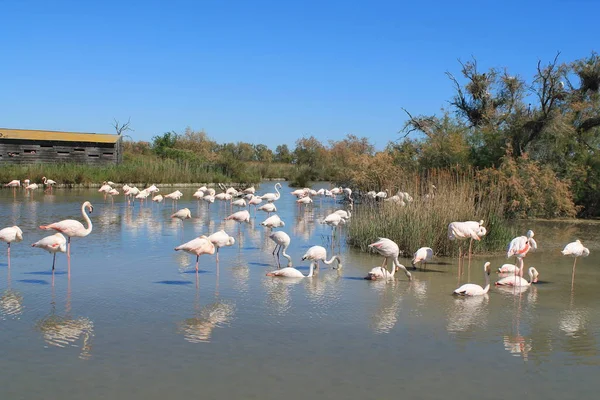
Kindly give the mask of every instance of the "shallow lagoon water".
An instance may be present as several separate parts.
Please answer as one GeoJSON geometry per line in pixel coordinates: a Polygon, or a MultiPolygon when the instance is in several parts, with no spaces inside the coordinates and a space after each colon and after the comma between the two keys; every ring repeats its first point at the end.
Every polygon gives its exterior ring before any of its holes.
{"type": "MultiPolygon", "coordinates": [[[[488,296],[468,299],[455,298],[450,294],[467,276],[458,277],[455,259],[437,258],[426,272],[416,271],[411,283],[400,273],[396,282],[363,281],[367,271],[382,262],[380,257],[347,248],[342,238],[336,245],[345,263],[341,271],[323,267],[316,277],[301,279],[270,278],[264,275],[277,266],[267,230],[258,224],[267,217],[261,212],[248,226],[222,220],[231,210],[218,200],[208,209],[206,203],[192,200],[193,189],[181,189],[185,196],[177,208],[189,207],[194,219],[183,222],[170,220],[171,203],[127,206],[121,195],[113,203],[94,190],[55,190],[53,196],[37,191],[32,196],[6,189],[0,191],[0,219],[2,227],[19,224],[26,240],[13,245],[9,271],[4,247],[0,257],[0,385],[1,399],[103,399],[107,398],[152,399],[220,398],[295,399],[305,398],[352,399],[403,397],[437,399],[462,396],[496,400],[511,396],[552,399],[596,396],[598,388],[600,325],[600,229],[596,222],[534,222],[522,227],[534,229],[540,250],[526,257],[526,265],[538,267],[541,282],[518,295],[511,289],[492,288],[488,296]],[[38,225],[68,218],[81,219],[80,206],[87,199],[94,205],[92,235],[72,241],[72,277],[68,280],[65,254],[57,255],[57,269],[52,286],[51,255],[29,245],[50,233],[37,229],[38,225]],[[200,257],[200,274],[194,272],[195,257],[173,251],[176,245],[223,228],[238,240],[233,247],[221,249],[219,266],[211,256],[200,257]],[[574,288],[571,292],[571,259],[559,255],[563,245],[579,237],[591,249],[590,257],[578,260],[574,288]]],[[[276,204],[292,242],[288,252],[305,274],[309,265],[300,259],[311,245],[330,245],[331,229],[317,221],[341,206],[325,199],[308,208],[297,206],[284,183],[282,198],[276,204]]],[[[483,284],[482,264],[489,259],[496,268],[507,260],[501,256],[472,258],[471,282],[483,284]]],[[[274,191],[272,183],[264,183],[258,193],[274,191]]]]}

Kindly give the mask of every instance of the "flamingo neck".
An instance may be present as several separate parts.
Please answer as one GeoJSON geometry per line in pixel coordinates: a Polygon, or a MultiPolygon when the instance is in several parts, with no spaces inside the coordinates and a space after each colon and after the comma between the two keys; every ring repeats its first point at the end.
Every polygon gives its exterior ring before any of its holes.
{"type": "Polygon", "coordinates": [[[341,258],[340,260],[339,256],[335,255],[330,258],[330,260],[328,260],[324,259],[323,262],[328,265],[332,264],[334,260],[337,260],[338,265],[341,264],[341,258]]]}
{"type": "Polygon", "coordinates": [[[289,266],[293,265],[292,264],[292,259],[290,255],[285,252],[287,248],[287,246],[284,246],[282,250],[282,255],[286,258],[287,258],[289,262],[288,265],[289,266]]]}
{"type": "Polygon", "coordinates": [[[490,280],[489,275],[486,270],[485,273],[486,286],[484,288],[483,292],[484,294],[488,293],[488,292],[490,288],[490,280]]]}
{"type": "Polygon", "coordinates": [[[314,262],[311,262],[309,272],[307,276],[305,277],[311,277],[313,276],[314,268],[314,262]]]}
{"type": "Polygon", "coordinates": [[[81,211],[84,219],[87,223],[87,227],[85,230],[86,234],[87,234],[91,233],[92,229],[92,224],[91,220],[85,211],[85,203],[84,203],[81,208],[81,211]]]}
{"type": "Polygon", "coordinates": [[[276,183],[275,188],[275,190],[277,194],[276,194],[275,198],[277,201],[280,197],[280,193],[278,189],[278,185],[276,183]]]}

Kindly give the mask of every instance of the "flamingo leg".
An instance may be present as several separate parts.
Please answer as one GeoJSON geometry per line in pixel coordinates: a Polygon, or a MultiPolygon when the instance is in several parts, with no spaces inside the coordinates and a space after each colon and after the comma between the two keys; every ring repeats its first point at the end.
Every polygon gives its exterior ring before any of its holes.
{"type": "Polygon", "coordinates": [[[10,257],[10,245],[12,244],[8,243],[8,245],[7,256],[10,257]]]}
{"type": "Polygon", "coordinates": [[[199,255],[197,255],[197,258],[195,267],[196,273],[198,273],[199,267],[199,255]]]}
{"type": "Polygon", "coordinates": [[[219,262],[219,249],[217,246],[216,254],[217,252],[216,257],[216,261],[219,262]]]}
{"type": "Polygon", "coordinates": [[[55,264],[56,254],[55,252],[53,258],[52,270],[54,273],[55,268],[55,264]]]}
{"type": "Polygon", "coordinates": [[[277,249],[279,245],[277,243],[276,246],[275,246],[273,251],[272,254],[274,256],[277,249]]]}
{"type": "Polygon", "coordinates": [[[572,284],[571,288],[573,291],[574,285],[575,269],[576,265],[577,257],[575,257],[572,270],[572,284]]]}

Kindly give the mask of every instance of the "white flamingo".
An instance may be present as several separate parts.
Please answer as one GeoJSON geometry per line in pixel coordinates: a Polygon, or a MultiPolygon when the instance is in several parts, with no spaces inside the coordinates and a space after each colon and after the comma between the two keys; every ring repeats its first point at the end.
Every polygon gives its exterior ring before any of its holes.
{"type": "Polygon", "coordinates": [[[458,295],[467,296],[476,296],[485,295],[489,291],[490,287],[489,277],[490,273],[490,262],[486,262],[484,265],[484,272],[486,284],[484,288],[478,285],[469,283],[463,285],[456,289],[453,293],[458,295]]]}
{"type": "Polygon", "coordinates": [[[275,191],[277,193],[267,193],[260,196],[261,198],[262,199],[268,202],[272,202],[277,200],[279,199],[281,194],[280,193],[278,189],[282,187],[280,183],[279,182],[274,185],[275,191]]]}
{"type": "Polygon", "coordinates": [[[502,286],[518,286],[520,287],[529,286],[533,283],[537,283],[539,275],[538,271],[534,267],[530,267],[528,271],[529,271],[530,280],[529,282],[520,276],[514,275],[509,276],[501,279],[496,282],[495,281],[495,285],[502,286]]]}
{"type": "Polygon", "coordinates": [[[317,269],[319,268],[319,261],[323,261],[323,263],[329,265],[336,261],[337,261],[337,269],[342,268],[342,264],[341,259],[338,255],[334,255],[327,261],[327,252],[325,248],[321,246],[313,246],[309,248],[302,258],[303,261],[308,260],[312,261],[317,269]]]}
{"type": "Polygon", "coordinates": [[[584,247],[579,239],[574,242],[568,243],[562,251],[561,250],[562,255],[570,256],[574,257],[574,261],[572,269],[572,287],[573,289],[575,272],[576,262],[578,257],[585,257],[589,256],[590,252],[588,248],[584,247]]]}
{"type": "Polygon", "coordinates": [[[280,265],[280,252],[285,258],[289,259],[288,260],[287,268],[292,266],[292,260],[291,256],[286,253],[286,249],[289,247],[291,240],[288,234],[282,231],[277,231],[268,236],[268,237],[276,243],[276,245],[272,253],[274,256],[277,249],[277,260],[280,265]]]}
{"type": "Polygon", "coordinates": [[[275,215],[271,216],[262,222],[261,221],[261,225],[269,228],[273,228],[284,227],[285,225],[284,221],[281,220],[279,216],[275,214],[275,215]]]}
{"type": "Polygon", "coordinates": [[[304,275],[297,269],[292,267],[288,267],[267,273],[266,276],[272,276],[290,278],[299,278],[312,277],[314,270],[314,263],[310,263],[310,269],[308,275],[304,275]]]}
{"type": "Polygon", "coordinates": [[[232,246],[235,242],[235,238],[227,234],[223,229],[219,231],[214,233],[207,238],[212,242],[216,249],[216,261],[219,262],[219,248],[227,246],[232,246]]]}
{"type": "Polygon", "coordinates": [[[23,239],[23,233],[21,229],[17,226],[13,226],[11,227],[3,228],[0,232],[0,240],[8,244],[7,256],[10,257],[11,242],[21,242],[23,239]]]}
{"type": "Polygon", "coordinates": [[[383,278],[386,279],[393,279],[397,269],[402,269],[409,280],[412,280],[412,276],[404,266],[398,261],[399,253],[399,248],[397,244],[388,238],[380,238],[377,242],[370,244],[368,247],[374,250],[385,257],[381,267],[373,268],[369,273],[366,279],[374,280],[383,278]],[[389,262],[390,258],[392,261],[392,270],[390,273],[385,267],[389,262]]]}
{"type": "MultiPolygon", "coordinates": [[[[93,210],[93,207],[89,201],[85,201],[81,207],[81,212],[83,217],[87,224],[87,228],[84,227],[82,223],[76,220],[64,220],[48,225],[41,225],[39,229],[48,230],[55,230],[66,235],[67,235],[67,258],[70,259],[70,247],[71,237],[85,237],[92,232],[92,223],[86,212],[86,207],[90,214],[93,210]]],[[[69,269],[69,275],[70,273],[70,267],[69,269]]]]}

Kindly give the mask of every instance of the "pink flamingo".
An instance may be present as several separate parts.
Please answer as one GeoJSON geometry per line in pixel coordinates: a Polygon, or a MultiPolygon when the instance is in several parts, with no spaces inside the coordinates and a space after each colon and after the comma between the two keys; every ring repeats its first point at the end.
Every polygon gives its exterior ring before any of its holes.
{"type": "Polygon", "coordinates": [[[56,233],[53,235],[47,236],[37,242],[33,243],[31,247],[37,247],[47,251],[54,254],[53,257],[52,272],[55,268],[55,264],[56,254],[58,252],[66,253],[66,240],[64,236],[60,233],[56,233]]]}
{"type": "Polygon", "coordinates": [[[387,238],[381,238],[376,242],[371,244],[367,247],[371,248],[381,255],[384,255],[384,260],[381,266],[381,269],[387,271],[386,266],[389,262],[389,259],[392,259],[392,267],[391,278],[393,278],[395,271],[401,268],[410,281],[412,280],[412,276],[404,266],[399,262],[398,258],[400,253],[399,248],[397,244],[391,240],[387,238]]]}
{"type": "Polygon", "coordinates": [[[234,237],[228,235],[223,229],[219,231],[214,233],[207,238],[212,242],[216,249],[216,261],[219,262],[219,248],[227,246],[231,246],[236,243],[234,237]]]}
{"type": "Polygon", "coordinates": [[[241,233],[241,223],[244,222],[249,223],[250,219],[250,214],[248,210],[243,210],[234,213],[225,218],[226,222],[228,220],[233,220],[239,223],[239,230],[241,233]]]}
{"type": "Polygon", "coordinates": [[[79,221],[70,219],[61,221],[47,225],[42,225],[38,228],[45,230],[55,230],[66,235],[67,235],[67,257],[69,261],[69,276],[70,274],[70,247],[71,237],[85,237],[92,232],[92,223],[86,212],[86,207],[91,214],[94,208],[88,200],[81,205],[81,212],[84,219],[87,223],[87,228],[79,221]]]}
{"type": "Polygon", "coordinates": [[[311,260],[315,265],[318,270],[319,266],[319,261],[323,261],[325,264],[329,265],[336,261],[337,261],[337,269],[341,269],[342,265],[341,258],[336,255],[332,256],[328,261],[327,258],[327,252],[325,248],[321,246],[313,246],[309,248],[302,258],[302,260],[311,260]]]}
{"type": "Polygon", "coordinates": [[[205,254],[211,255],[215,253],[215,247],[213,243],[204,235],[201,236],[179,246],[173,250],[177,251],[181,250],[187,253],[197,255],[195,269],[198,273],[199,260],[199,256],[205,254]]]}
{"type": "Polygon", "coordinates": [[[12,242],[19,242],[23,240],[23,233],[21,229],[17,226],[8,227],[0,230],[0,240],[8,244],[7,256],[10,257],[10,248],[12,242]]]}
{"type": "Polygon", "coordinates": [[[517,256],[517,264],[519,268],[518,274],[522,279],[523,271],[523,259],[530,250],[534,252],[537,248],[537,242],[533,239],[534,233],[532,230],[529,230],[526,236],[520,236],[515,238],[510,242],[507,253],[507,259],[513,256],[517,256]]]}
{"type": "Polygon", "coordinates": [[[20,180],[13,180],[3,186],[8,187],[12,187],[14,188],[22,186],[20,180]]]}

